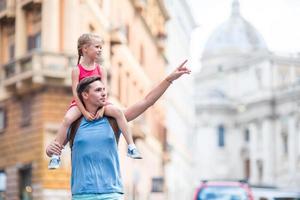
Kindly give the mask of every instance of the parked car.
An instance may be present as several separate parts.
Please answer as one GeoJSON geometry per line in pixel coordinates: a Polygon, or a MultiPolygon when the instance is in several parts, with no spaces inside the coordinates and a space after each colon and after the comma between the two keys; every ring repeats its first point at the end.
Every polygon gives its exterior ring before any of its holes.
{"type": "Polygon", "coordinates": [[[252,189],[253,195],[255,200],[300,200],[300,188],[298,192],[285,190],[278,188],[270,188],[256,187],[252,187],[252,189]]]}
{"type": "Polygon", "coordinates": [[[242,181],[202,181],[200,185],[196,190],[194,197],[194,200],[254,200],[253,197],[251,190],[249,186],[246,182],[242,181]]]}

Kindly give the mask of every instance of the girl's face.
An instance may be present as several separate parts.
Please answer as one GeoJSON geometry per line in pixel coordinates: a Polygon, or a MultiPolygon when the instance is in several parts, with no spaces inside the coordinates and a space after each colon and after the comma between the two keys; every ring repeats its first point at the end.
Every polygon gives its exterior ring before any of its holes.
{"type": "Polygon", "coordinates": [[[98,39],[93,39],[89,45],[88,43],[84,49],[85,49],[85,55],[91,59],[93,60],[97,60],[101,55],[102,51],[102,41],[98,39]]]}

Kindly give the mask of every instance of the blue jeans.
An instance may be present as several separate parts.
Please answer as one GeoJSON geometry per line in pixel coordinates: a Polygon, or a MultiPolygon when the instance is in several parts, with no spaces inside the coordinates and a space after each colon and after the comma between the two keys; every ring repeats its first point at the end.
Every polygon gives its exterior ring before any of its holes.
{"type": "Polygon", "coordinates": [[[74,195],[72,196],[72,200],[124,200],[123,198],[123,194],[117,193],[109,193],[107,194],[88,194],[74,195]]]}

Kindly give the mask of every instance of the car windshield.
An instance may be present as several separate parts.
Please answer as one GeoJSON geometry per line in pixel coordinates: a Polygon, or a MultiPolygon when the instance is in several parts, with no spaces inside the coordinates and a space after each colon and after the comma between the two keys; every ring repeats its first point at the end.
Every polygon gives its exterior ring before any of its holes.
{"type": "Polygon", "coordinates": [[[199,192],[197,200],[248,200],[248,197],[246,192],[245,189],[239,187],[229,186],[209,186],[202,188],[199,192]]]}

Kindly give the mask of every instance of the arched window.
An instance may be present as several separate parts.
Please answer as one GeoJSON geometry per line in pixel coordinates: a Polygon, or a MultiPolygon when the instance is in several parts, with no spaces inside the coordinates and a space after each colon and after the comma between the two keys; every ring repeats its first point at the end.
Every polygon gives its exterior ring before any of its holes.
{"type": "Polygon", "coordinates": [[[281,135],[282,141],[282,147],[283,147],[282,151],[284,155],[288,155],[288,149],[289,151],[288,146],[288,135],[287,131],[282,131],[281,135]]]}
{"type": "Polygon", "coordinates": [[[220,147],[224,147],[225,145],[225,130],[224,125],[219,125],[218,128],[218,146],[220,147]]]}
{"type": "Polygon", "coordinates": [[[250,132],[248,128],[244,130],[244,140],[245,142],[249,142],[250,140],[250,132]]]}

